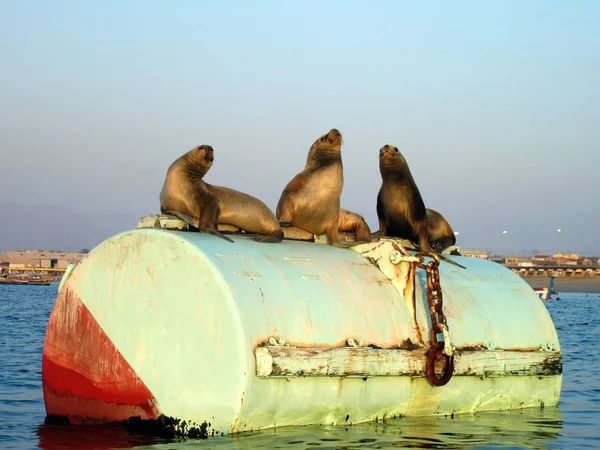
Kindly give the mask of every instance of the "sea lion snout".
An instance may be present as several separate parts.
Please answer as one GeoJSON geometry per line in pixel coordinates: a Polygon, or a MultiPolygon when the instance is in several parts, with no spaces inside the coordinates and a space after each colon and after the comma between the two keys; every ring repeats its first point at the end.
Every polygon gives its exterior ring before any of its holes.
{"type": "Polygon", "coordinates": [[[385,156],[390,157],[391,155],[391,157],[395,156],[399,152],[398,148],[390,145],[384,145],[380,150],[380,158],[385,156]]]}
{"type": "Polygon", "coordinates": [[[204,159],[209,162],[213,162],[214,160],[214,150],[212,146],[208,145],[201,145],[197,147],[198,152],[199,151],[204,152],[204,159]]]}
{"type": "Polygon", "coordinates": [[[329,143],[336,143],[341,141],[342,139],[342,135],[340,131],[334,128],[329,131],[327,135],[325,136],[329,143]]]}

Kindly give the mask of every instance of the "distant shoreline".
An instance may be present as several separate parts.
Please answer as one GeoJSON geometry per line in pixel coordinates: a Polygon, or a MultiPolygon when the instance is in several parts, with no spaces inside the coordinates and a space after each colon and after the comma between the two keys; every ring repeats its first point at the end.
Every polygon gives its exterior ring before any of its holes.
{"type": "MultiPolygon", "coordinates": [[[[560,293],[563,292],[586,293],[600,293],[600,277],[588,278],[576,278],[556,277],[555,280],[553,289],[560,293]]],[[[543,287],[548,286],[549,281],[549,277],[522,277],[525,281],[533,287],[543,287]]]]}

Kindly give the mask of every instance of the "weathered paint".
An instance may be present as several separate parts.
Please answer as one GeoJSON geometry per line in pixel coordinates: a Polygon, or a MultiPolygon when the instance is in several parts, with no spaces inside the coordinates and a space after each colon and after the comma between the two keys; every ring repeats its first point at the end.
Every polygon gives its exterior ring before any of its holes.
{"type": "MultiPolygon", "coordinates": [[[[255,349],[256,367],[256,375],[261,378],[278,377],[334,376],[345,377],[404,376],[421,377],[425,370],[425,348],[409,350],[342,347],[329,349],[315,348],[300,348],[289,346],[265,346],[255,349]]],[[[561,353],[554,351],[541,351],[510,351],[460,350],[456,351],[454,376],[500,377],[521,375],[550,376],[560,375],[562,371],[561,353]]]]}
{"type": "Polygon", "coordinates": [[[58,291],[60,291],[68,279],[70,277],[71,273],[76,266],[78,264],[74,263],[68,263],[61,279],[58,287],[58,291]]]}
{"type": "Polygon", "coordinates": [[[145,419],[157,418],[158,414],[153,396],[140,378],[102,330],[100,326],[74,291],[67,287],[56,304],[48,325],[42,361],[43,381],[43,389],[47,413],[55,415],[69,415],[71,423],[102,422],[106,416],[118,420],[125,420],[132,416],[139,416],[145,419]]]}
{"type": "MultiPolygon", "coordinates": [[[[443,387],[432,387],[422,375],[423,352],[429,333],[424,271],[415,270],[411,263],[397,256],[394,242],[389,240],[342,249],[316,243],[287,240],[278,244],[257,243],[246,237],[232,236],[234,244],[208,234],[165,230],[158,228],[140,229],[116,235],[99,245],[74,269],[59,293],[45,343],[44,356],[88,379],[95,388],[101,381],[92,377],[97,364],[105,369],[104,379],[114,387],[101,401],[132,407],[144,402],[111,398],[120,387],[124,368],[114,369],[110,360],[118,354],[148,391],[149,417],[160,413],[199,423],[207,420],[216,432],[234,432],[282,425],[352,423],[397,415],[440,414],[557,404],[561,391],[560,349],[557,335],[546,309],[523,279],[497,264],[472,258],[452,257],[467,269],[441,262],[440,275],[450,336],[457,350],[456,375],[443,387]],[[70,352],[60,361],[52,347],[74,345],[88,325],[74,324],[74,298],[90,313],[88,323],[96,322],[117,353],[93,345],[99,334],[90,334],[85,352],[70,352]],[[328,374],[306,372],[302,364],[310,365],[311,355],[320,355],[336,353],[336,370],[328,374]],[[265,353],[292,368],[288,377],[271,377],[261,360],[265,353]],[[400,367],[408,367],[411,375],[393,374],[400,367]],[[351,338],[360,347],[347,347],[351,338]]],[[[49,413],[65,398],[78,395],[65,386],[55,396],[45,396],[49,413]]],[[[86,410],[91,419],[116,420],[122,417],[103,408],[86,410]]],[[[57,372],[42,368],[45,387],[58,385],[57,372]]]]}

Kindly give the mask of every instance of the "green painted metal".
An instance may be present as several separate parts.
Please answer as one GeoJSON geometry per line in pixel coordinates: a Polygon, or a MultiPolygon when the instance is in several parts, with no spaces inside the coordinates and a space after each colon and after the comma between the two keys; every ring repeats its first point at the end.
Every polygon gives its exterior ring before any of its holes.
{"type": "MultiPolygon", "coordinates": [[[[63,282],[76,292],[114,344],[152,392],[164,414],[199,423],[209,421],[216,432],[234,432],[283,425],[352,423],[397,415],[443,414],[557,404],[560,394],[562,376],[455,376],[445,387],[432,387],[424,377],[383,376],[364,379],[348,377],[297,377],[273,379],[256,377],[255,348],[272,340],[300,347],[345,347],[349,338],[388,349],[400,346],[408,339],[415,344],[427,340],[429,325],[425,296],[425,274],[417,269],[414,317],[402,287],[407,275],[400,264],[395,279],[382,269],[382,263],[366,258],[358,250],[336,248],[318,243],[286,240],[277,244],[257,243],[246,237],[233,236],[234,244],[207,234],[156,229],[137,229],[114,236],[93,249],[63,282]]],[[[531,288],[519,277],[497,263],[473,258],[451,257],[465,266],[466,270],[442,262],[439,269],[444,298],[444,309],[454,346],[559,351],[559,340],[550,316],[531,288]]]]}

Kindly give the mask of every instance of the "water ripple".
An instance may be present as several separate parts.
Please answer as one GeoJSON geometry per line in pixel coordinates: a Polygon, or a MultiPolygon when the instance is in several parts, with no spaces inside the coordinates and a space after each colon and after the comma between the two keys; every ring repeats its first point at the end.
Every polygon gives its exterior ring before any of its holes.
{"type": "Polygon", "coordinates": [[[487,448],[599,448],[600,440],[597,425],[600,419],[600,387],[596,381],[596,374],[600,372],[600,362],[591,356],[600,337],[600,297],[561,293],[561,300],[545,302],[558,330],[563,357],[563,389],[558,408],[550,408],[456,416],[452,418],[407,418],[383,422],[335,427],[289,427],[209,440],[190,440],[171,442],[130,433],[116,425],[97,427],[73,427],[43,424],[45,414],[41,385],[41,355],[46,326],[56,294],[56,286],[0,286],[0,427],[0,448],[87,449],[121,448],[202,449],[215,448],[360,449],[439,448],[446,449],[487,448]]]}

